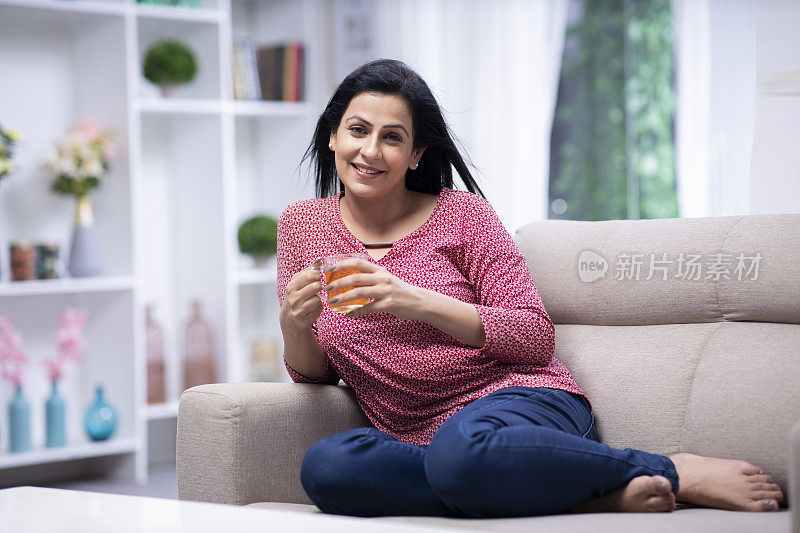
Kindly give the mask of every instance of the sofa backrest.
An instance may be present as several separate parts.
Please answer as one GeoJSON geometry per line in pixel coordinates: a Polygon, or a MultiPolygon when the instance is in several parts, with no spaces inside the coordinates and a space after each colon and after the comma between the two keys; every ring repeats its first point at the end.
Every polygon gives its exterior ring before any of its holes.
{"type": "Polygon", "coordinates": [[[549,220],[533,222],[518,229],[515,239],[526,259],[546,309],[556,325],[556,357],[566,365],[592,404],[600,440],[618,448],[630,447],[667,455],[682,452],[746,460],[765,468],[786,491],[788,436],[793,423],[800,418],[800,215],[753,215],[709,218],[587,222],[549,220]]]}

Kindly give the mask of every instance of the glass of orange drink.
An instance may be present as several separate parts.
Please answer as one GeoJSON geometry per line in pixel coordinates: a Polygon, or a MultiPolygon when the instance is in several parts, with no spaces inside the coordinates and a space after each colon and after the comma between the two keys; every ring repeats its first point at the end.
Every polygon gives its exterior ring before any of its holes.
{"type": "MultiPolygon", "coordinates": [[[[326,286],[334,281],[352,274],[361,273],[361,271],[355,268],[336,271],[330,270],[339,262],[347,259],[356,258],[360,258],[365,260],[369,260],[368,254],[364,253],[353,253],[349,254],[344,254],[323,256],[321,266],[326,286]]],[[[359,298],[354,300],[336,302],[335,304],[328,304],[331,310],[338,313],[346,313],[370,303],[370,299],[359,298]]],[[[329,291],[328,298],[331,298],[360,286],[356,286],[343,288],[329,291]]]]}

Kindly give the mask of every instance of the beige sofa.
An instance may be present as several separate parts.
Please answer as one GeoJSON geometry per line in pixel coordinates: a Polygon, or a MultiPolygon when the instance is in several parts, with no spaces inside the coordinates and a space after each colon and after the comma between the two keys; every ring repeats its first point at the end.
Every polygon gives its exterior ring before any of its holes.
{"type": "MultiPolygon", "coordinates": [[[[744,459],[763,467],[784,490],[799,532],[800,495],[787,490],[800,482],[800,215],[757,215],[713,218],[594,222],[542,221],[525,225],[514,236],[526,257],[546,307],[556,325],[556,356],[566,364],[593,404],[600,441],[619,448],[632,447],[665,455],[683,451],[709,456],[744,459]]],[[[177,464],[179,499],[318,512],[301,488],[297,471],[307,447],[324,436],[369,424],[347,386],[280,383],[204,384],[182,394],[178,422],[177,464]]],[[[681,506],[674,513],[566,515],[507,519],[455,519],[424,517],[365,518],[482,530],[568,532],[637,531],[724,532],[786,532],[791,518],[784,504],[780,511],[764,513],[736,512],[681,506]]]]}

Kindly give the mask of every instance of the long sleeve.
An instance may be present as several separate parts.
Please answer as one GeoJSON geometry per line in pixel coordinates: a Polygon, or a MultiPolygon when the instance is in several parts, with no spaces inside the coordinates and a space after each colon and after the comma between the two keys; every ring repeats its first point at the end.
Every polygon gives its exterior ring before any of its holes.
{"type": "MultiPolygon", "coordinates": [[[[487,202],[473,193],[444,188],[428,221],[411,233],[394,242],[390,251],[375,262],[406,282],[474,305],[486,334],[486,344],[479,350],[420,320],[405,320],[382,311],[353,317],[333,312],[326,304],[314,325],[314,334],[326,358],[325,379],[314,382],[286,367],[295,383],[333,383],[340,377],[354,390],[358,404],[373,426],[404,442],[427,446],[442,423],[466,404],[502,388],[514,386],[555,388],[583,395],[565,366],[554,355],[554,328],[542,304],[524,257],[487,202]]],[[[308,266],[317,255],[363,251],[362,243],[346,228],[339,209],[342,192],[335,196],[303,200],[288,207],[278,220],[278,294],[283,304],[286,287],[293,274],[308,266]]]]}
{"type": "Polygon", "coordinates": [[[478,353],[505,363],[541,366],[548,366],[553,358],[555,341],[554,326],[544,307],[524,257],[488,202],[482,198],[477,197],[471,211],[464,214],[464,231],[466,242],[464,260],[469,279],[475,289],[479,304],[474,304],[483,322],[487,342],[478,353]]]}
{"type": "MultiPolygon", "coordinates": [[[[285,299],[287,284],[296,273],[308,266],[305,260],[307,255],[297,246],[298,241],[295,237],[295,229],[299,221],[293,214],[292,206],[288,206],[279,217],[278,226],[277,263],[277,292],[280,306],[282,306],[285,299]]],[[[338,384],[340,377],[332,366],[327,357],[325,359],[326,366],[323,375],[317,380],[309,379],[290,367],[285,358],[285,351],[282,359],[287,370],[294,383],[301,383],[338,384]]],[[[315,336],[317,336],[317,327],[311,326],[315,336]]]]}

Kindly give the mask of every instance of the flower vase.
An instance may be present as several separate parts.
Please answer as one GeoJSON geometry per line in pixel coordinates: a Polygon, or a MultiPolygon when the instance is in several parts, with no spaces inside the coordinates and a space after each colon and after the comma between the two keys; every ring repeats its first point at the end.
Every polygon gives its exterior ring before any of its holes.
{"type": "Polygon", "coordinates": [[[105,401],[104,394],[102,386],[97,386],[95,401],[93,405],[87,410],[84,421],[86,432],[93,441],[102,441],[108,439],[113,433],[116,427],[117,421],[117,416],[113,407],[105,401]]]}
{"type": "Polygon", "coordinates": [[[30,434],[30,406],[23,394],[22,385],[18,384],[16,388],[15,398],[9,403],[9,451],[13,453],[29,451],[31,449],[30,434]]]}
{"type": "Polygon", "coordinates": [[[58,388],[58,380],[52,380],[52,385],[50,397],[46,400],[46,447],[50,448],[66,446],[66,406],[63,398],[60,394],[58,388]]]}
{"type": "Polygon", "coordinates": [[[93,215],[91,199],[87,194],[77,198],[75,219],[72,236],[68,268],[71,277],[87,277],[100,275],[103,270],[96,232],[93,221],[93,215]]]}

